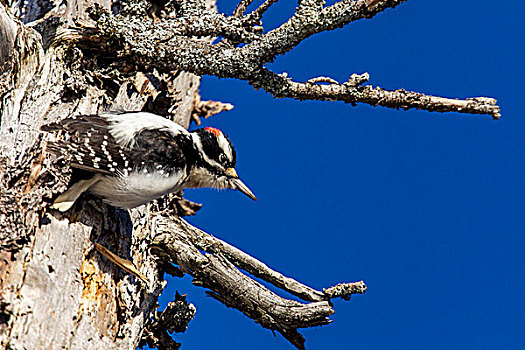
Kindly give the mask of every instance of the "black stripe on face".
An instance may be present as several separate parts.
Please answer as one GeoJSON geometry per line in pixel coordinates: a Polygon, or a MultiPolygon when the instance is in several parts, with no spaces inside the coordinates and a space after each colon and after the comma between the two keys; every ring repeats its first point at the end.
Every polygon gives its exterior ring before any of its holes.
{"type": "MultiPolygon", "coordinates": [[[[236,152],[230,139],[223,133],[223,135],[227,141],[231,150],[232,159],[229,163],[227,167],[228,168],[235,168],[236,164],[236,152]]],[[[229,161],[228,157],[225,158],[229,161]]]]}
{"type": "MultiPolygon", "coordinates": [[[[227,141],[231,149],[232,153],[232,160],[230,161],[224,150],[220,146],[217,137],[214,133],[204,129],[198,129],[191,132],[198,134],[202,145],[203,151],[209,159],[213,160],[218,163],[226,169],[230,168],[234,168],[236,164],[236,153],[231,142],[227,136],[223,132],[223,135],[227,141]]],[[[218,169],[217,169],[211,164],[205,164],[206,168],[214,173],[218,173],[218,169]]],[[[204,164],[206,162],[203,160],[204,164]]]]}

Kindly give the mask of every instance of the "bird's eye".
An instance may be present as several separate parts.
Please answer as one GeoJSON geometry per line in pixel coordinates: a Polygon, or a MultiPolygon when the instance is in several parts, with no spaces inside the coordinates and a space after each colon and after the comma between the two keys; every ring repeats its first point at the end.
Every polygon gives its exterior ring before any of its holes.
{"type": "Polygon", "coordinates": [[[224,164],[225,163],[226,163],[228,159],[227,158],[225,154],[221,154],[219,157],[219,161],[224,164]]]}

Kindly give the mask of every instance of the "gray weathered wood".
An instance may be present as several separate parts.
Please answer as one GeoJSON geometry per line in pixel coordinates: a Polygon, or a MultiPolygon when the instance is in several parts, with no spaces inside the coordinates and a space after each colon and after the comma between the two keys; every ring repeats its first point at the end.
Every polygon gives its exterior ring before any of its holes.
{"type": "MultiPolygon", "coordinates": [[[[144,323],[156,306],[158,296],[164,285],[161,271],[148,251],[149,233],[134,227],[127,212],[112,209],[95,200],[81,202],[67,217],[48,212],[46,208],[51,196],[63,190],[67,184],[68,171],[39,156],[44,142],[39,129],[41,125],[70,115],[96,113],[105,109],[142,110],[162,92],[143,73],[138,72],[114,79],[112,89],[100,81],[101,77],[89,74],[88,60],[81,51],[60,39],[68,34],[60,25],[55,38],[47,38],[48,48],[40,33],[22,23],[0,3],[0,37],[7,40],[0,40],[0,181],[0,227],[0,341],[1,347],[24,349],[135,349],[140,340],[144,323]],[[98,242],[135,264],[150,280],[148,287],[111,263],[94,250],[94,242],[98,242]],[[36,179],[31,189],[26,186],[31,179],[36,179]]],[[[173,79],[167,75],[157,77],[164,81],[178,102],[168,115],[174,116],[176,121],[188,127],[199,78],[192,74],[182,72],[173,79]]],[[[66,23],[87,19],[84,12],[91,1],[71,1],[61,10],[66,23]]],[[[24,20],[31,21],[42,16],[37,1],[25,2],[26,10],[24,20]]],[[[147,217],[146,208],[133,210],[133,215],[147,217]]]]}
{"type": "Polygon", "coordinates": [[[176,264],[185,272],[194,277],[193,283],[209,289],[208,295],[220,301],[229,307],[235,308],[266,328],[277,331],[299,349],[304,349],[305,339],[299,334],[298,329],[328,324],[330,321],[328,317],[334,313],[330,299],[336,297],[350,298],[351,294],[362,294],[367,290],[363,282],[344,284],[329,289],[345,290],[338,293],[327,294],[303,285],[272,270],[259,261],[236,248],[190,225],[183,220],[165,213],[158,213],[150,224],[155,226],[150,230],[156,232],[152,245],[152,252],[169,262],[176,264]],[[303,303],[283,298],[241,272],[239,268],[243,269],[284,290],[296,295],[308,303],[303,303]]]}

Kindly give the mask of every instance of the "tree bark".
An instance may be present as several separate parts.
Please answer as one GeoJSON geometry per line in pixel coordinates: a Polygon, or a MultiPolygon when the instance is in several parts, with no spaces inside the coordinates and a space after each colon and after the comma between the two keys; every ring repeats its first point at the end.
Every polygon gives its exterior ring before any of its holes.
{"type": "MultiPolygon", "coordinates": [[[[171,117],[186,128],[189,124],[195,96],[198,90],[199,78],[191,73],[179,72],[172,75],[136,71],[125,76],[113,77],[90,74],[95,60],[67,42],[63,44],[60,38],[69,35],[62,26],[34,29],[16,18],[5,4],[0,4],[0,148],[1,152],[0,167],[1,192],[0,207],[0,344],[5,348],[136,349],[145,323],[157,306],[157,299],[164,286],[162,270],[147,250],[153,234],[133,225],[130,215],[138,219],[149,216],[147,208],[140,208],[130,212],[114,209],[93,198],[83,201],[66,216],[50,213],[47,208],[52,197],[66,188],[69,172],[64,163],[53,164],[43,153],[45,143],[39,129],[41,125],[75,114],[93,114],[103,110],[149,110],[171,117]],[[100,243],[118,255],[133,262],[150,282],[146,285],[112,263],[94,249],[94,243],[100,243]]],[[[54,10],[60,13],[64,22],[87,21],[86,10],[93,1],[72,1],[54,10]]],[[[33,22],[50,12],[38,6],[38,1],[29,1],[22,10],[25,22],[33,22]]],[[[109,9],[110,2],[100,4],[109,9]]]]}

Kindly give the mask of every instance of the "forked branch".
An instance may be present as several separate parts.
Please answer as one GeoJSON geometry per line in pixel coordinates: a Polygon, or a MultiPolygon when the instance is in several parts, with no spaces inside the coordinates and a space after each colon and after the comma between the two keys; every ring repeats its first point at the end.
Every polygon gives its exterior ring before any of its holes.
{"type": "Polygon", "coordinates": [[[304,349],[304,338],[299,334],[298,329],[328,324],[330,315],[334,313],[330,299],[337,297],[348,299],[353,294],[362,294],[367,290],[364,282],[348,283],[329,288],[323,292],[315,290],[272,270],[259,261],[234,247],[190,225],[182,219],[160,212],[151,223],[157,232],[151,250],[160,257],[177,265],[185,272],[194,277],[194,284],[209,289],[208,295],[220,301],[229,307],[235,308],[266,328],[277,331],[299,349],[304,349]],[[238,269],[242,269],[264,280],[309,302],[303,303],[281,297],[243,273],[238,269]]]}
{"type": "Polygon", "coordinates": [[[252,13],[241,16],[251,1],[241,1],[233,16],[227,16],[202,8],[193,11],[190,16],[169,19],[157,22],[128,14],[113,15],[101,11],[95,12],[98,27],[79,34],[78,38],[84,47],[94,50],[100,50],[98,43],[110,40],[121,44],[106,48],[116,59],[127,61],[122,66],[131,64],[166,72],[181,70],[203,75],[241,79],[250,82],[255,88],[262,88],[276,97],[285,97],[303,100],[329,100],[342,101],[353,104],[360,103],[399,109],[417,109],[429,111],[489,115],[496,119],[500,118],[500,110],[493,98],[479,97],[461,100],[428,95],[403,89],[391,90],[362,84],[367,80],[353,80],[340,84],[325,79],[326,85],[318,85],[319,80],[302,83],[293,81],[266,69],[265,65],[276,57],[291,50],[307,38],[318,33],[339,28],[357,20],[370,18],[389,8],[393,8],[407,0],[341,0],[327,7],[323,0],[302,0],[291,18],[277,28],[263,34],[258,26],[260,17],[275,0],[268,0],[252,13]],[[205,36],[218,36],[226,39],[223,43],[213,45],[205,36]]]}

